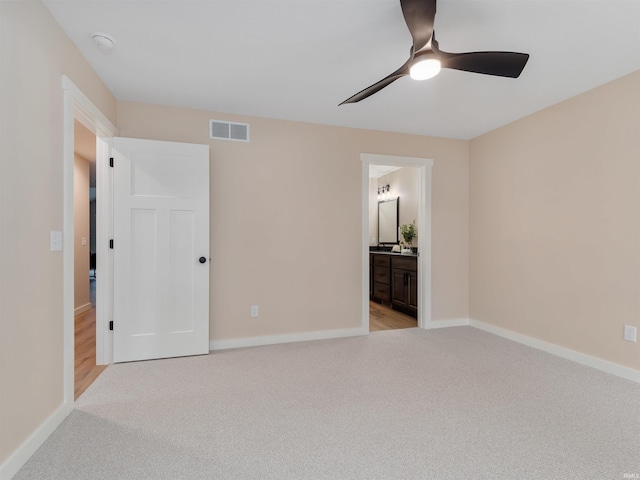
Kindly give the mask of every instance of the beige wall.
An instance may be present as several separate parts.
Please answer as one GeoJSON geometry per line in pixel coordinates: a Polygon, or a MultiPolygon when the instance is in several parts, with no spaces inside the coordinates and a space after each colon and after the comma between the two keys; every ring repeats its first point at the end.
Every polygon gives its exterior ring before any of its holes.
{"type": "Polygon", "coordinates": [[[209,144],[211,148],[211,339],[215,340],[357,327],[361,326],[361,152],[433,158],[433,319],[468,318],[467,298],[468,206],[467,186],[468,154],[467,142],[325,126],[131,103],[118,103],[118,126],[122,136],[209,144]],[[208,122],[210,118],[251,123],[251,143],[208,140],[208,122]],[[260,305],[260,317],[249,318],[251,304],[260,305]]]}
{"type": "Polygon", "coordinates": [[[91,304],[90,295],[90,287],[89,270],[90,262],[89,239],[90,234],[89,223],[89,172],[90,166],[88,160],[76,154],[74,160],[74,278],[74,307],[76,310],[81,309],[86,309],[91,304]],[[85,240],[85,245],[81,245],[83,237],[85,240]]]}
{"type": "Polygon", "coordinates": [[[66,74],[98,107],[111,121],[115,122],[116,101],[38,0],[0,2],[0,153],[0,462],[4,462],[63,402],[63,356],[62,253],[49,251],[49,231],[62,230],[63,212],[63,125],[63,98],[60,75],[66,74]]]}
{"type": "Polygon", "coordinates": [[[640,369],[640,344],[623,341],[623,324],[640,326],[640,74],[639,71],[475,139],[470,144],[470,314],[472,318],[635,369],[640,369]]]}

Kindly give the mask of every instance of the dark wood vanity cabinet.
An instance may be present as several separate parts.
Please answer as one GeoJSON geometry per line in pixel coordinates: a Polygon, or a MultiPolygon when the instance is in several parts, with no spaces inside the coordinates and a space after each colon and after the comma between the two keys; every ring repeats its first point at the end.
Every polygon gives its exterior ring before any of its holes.
{"type": "Polygon", "coordinates": [[[389,304],[394,308],[417,318],[418,296],[417,257],[396,254],[370,253],[370,299],[389,304]]]}
{"type": "Polygon", "coordinates": [[[397,309],[413,316],[417,318],[418,296],[417,257],[391,257],[392,286],[391,295],[392,306],[397,309]]]}

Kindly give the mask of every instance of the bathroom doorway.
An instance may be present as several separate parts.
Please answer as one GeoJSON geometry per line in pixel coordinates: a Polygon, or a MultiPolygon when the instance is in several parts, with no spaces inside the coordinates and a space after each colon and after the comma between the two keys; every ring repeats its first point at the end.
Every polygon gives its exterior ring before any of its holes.
{"type": "Polygon", "coordinates": [[[370,331],[417,327],[428,328],[431,322],[431,248],[431,207],[430,203],[431,173],[432,160],[426,159],[368,154],[362,154],[363,168],[363,205],[362,212],[363,234],[362,244],[363,278],[362,294],[363,330],[370,331]],[[394,224],[385,226],[389,221],[394,224]]]}

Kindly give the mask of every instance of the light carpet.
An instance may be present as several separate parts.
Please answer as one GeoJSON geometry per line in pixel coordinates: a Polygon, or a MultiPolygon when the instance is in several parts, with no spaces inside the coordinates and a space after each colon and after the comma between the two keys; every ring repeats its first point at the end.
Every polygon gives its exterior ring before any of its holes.
{"type": "Polygon", "coordinates": [[[16,475],[15,480],[70,479],[387,479],[619,479],[640,477],[640,385],[468,327],[426,331],[418,329],[375,332],[368,336],[231,350],[205,356],[111,365],[78,400],[74,411],[16,475]]]}

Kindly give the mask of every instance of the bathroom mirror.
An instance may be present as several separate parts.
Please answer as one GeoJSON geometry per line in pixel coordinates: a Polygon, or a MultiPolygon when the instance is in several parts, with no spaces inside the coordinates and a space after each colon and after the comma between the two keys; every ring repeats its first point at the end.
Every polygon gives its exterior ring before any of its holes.
{"type": "Polygon", "coordinates": [[[378,202],[378,244],[398,244],[399,216],[399,198],[378,202]]]}

